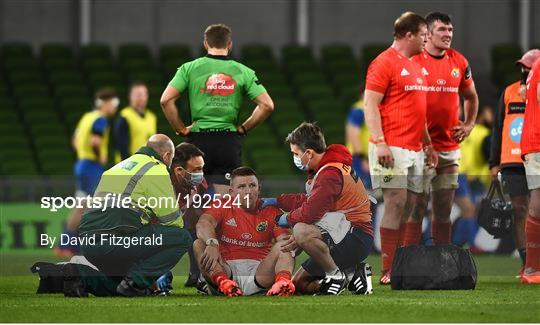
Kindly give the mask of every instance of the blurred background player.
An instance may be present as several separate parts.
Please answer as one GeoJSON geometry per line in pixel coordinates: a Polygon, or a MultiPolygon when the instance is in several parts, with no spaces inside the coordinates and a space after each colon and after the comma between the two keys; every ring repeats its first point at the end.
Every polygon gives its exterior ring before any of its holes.
{"type": "Polygon", "coordinates": [[[526,174],[528,187],[530,191],[529,213],[527,219],[525,228],[526,244],[526,261],[525,268],[521,277],[523,283],[531,283],[540,284],[540,126],[540,59],[537,58],[533,64],[527,78],[526,85],[526,103],[523,130],[521,141],[521,153],[524,158],[524,163],[526,174]]]}
{"type": "Polygon", "coordinates": [[[157,120],[155,115],[151,110],[147,108],[148,98],[148,90],[146,84],[139,82],[135,82],[130,86],[129,95],[129,105],[121,110],[115,122],[114,129],[114,136],[118,152],[114,161],[119,162],[134,154],[140,147],[144,146],[150,136],[156,133],[157,129],[157,120]]]}
{"type": "Polygon", "coordinates": [[[371,267],[363,262],[372,250],[373,230],[371,219],[370,201],[363,184],[351,169],[352,158],[345,146],[338,144],[326,145],[324,135],[319,125],[303,122],[285,138],[289,144],[296,167],[307,173],[306,193],[280,195],[275,203],[279,208],[287,212],[280,217],[278,224],[282,227],[292,227],[293,235],[282,249],[286,251],[293,251],[298,247],[303,250],[310,256],[295,273],[293,281],[298,291],[303,294],[338,295],[346,288],[356,294],[371,294],[371,267]]]}
{"type": "Polygon", "coordinates": [[[362,89],[362,94],[359,100],[353,104],[347,118],[345,132],[346,130],[346,140],[347,146],[352,155],[352,167],[357,175],[358,175],[367,189],[371,189],[371,182],[369,172],[369,165],[367,157],[369,138],[369,130],[365,122],[364,104],[363,97],[363,86],[362,89]]]}
{"type": "Polygon", "coordinates": [[[221,24],[207,26],[204,35],[204,46],[208,53],[205,57],[200,58],[182,65],[163,93],[161,99],[161,105],[165,115],[173,129],[179,134],[187,137],[187,141],[194,144],[204,152],[206,156],[205,172],[216,193],[224,194],[228,193],[229,181],[226,176],[241,164],[241,157],[242,135],[246,135],[252,129],[262,122],[272,113],[274,106],[273,101],[252,70],[242,64],[232,60],[229,56],[232,46],[232,32],[228,26],[221,24]],[[188,93],[190,105],[192,124],[187,127],[180,117],[175,102],[184,91],[188,93]],[[238,119],[244,93],[257,105],[250,117],[241,123],[238,119]]]}
{"type": "MultiPolygon", "coordinates": [[[[73,147],[77,154],[77,161],[74,167],[74,171],[76,179],[76,190],[75,197],[81,197],[92,196],[97,186],[108,162],[109,129],[109,124],[108,119],[112,117],[116,112],[119,102],[115,92],[111,89],[104,88],[97,92],[95,98],[95,108],[90,112],[85,113],[78,123],[74,133],[72,141],[73,147]]],[[[84,212],[84,208],[74,208],[66,222],[64,233],[72,237],[78,235],[78,229],[82,215],[84,212]]],[[[55,254],[64,257],[70,257],[74,255],[78,252],[78,247],[70,245],[61,245],[55,248],[55,254]]]]}
{"type": "MultiPolygon", "coordinates": [[[[205,162],[204,159],[204,153],[194,145],[189,143],[184,142],[176,146],[175,151],[175,155],[171,167],[171,177],[174,188],[177,195],[184,222],[184,228],[188,230],[193,238],[197,238],[196,233],[196,225],[200,216],[202,215],[202,208],[192,205],[187,207],[186,195],[188,199],[193,204],[193,196],[197,195],[202,196],[207,192],[208,185],[205,179],[203,170],[205,162]]],[[[197,262],[194,256],[192,246],[188,250],[190,265],[190,269],[188,278],[185,284],[186,287],[192,287],[196,286],[200,273],[197,262]]]]}
{"type": "MultiPolygon", "coordinates": [[[[503,187],[510,197],[514,216],[514,226],[513,233],[514,243],[524,266],[526,258],[525,241],[525,223],[529,200],[529,195],[520,146],[525,108],[525,90],[527,77],[535,60],[540,56],[540,50],[534,49],[527,52],[516,63],[522,74],[522,79],[507,86],[501,95],[495,115],[495,121],[493,127],[489,163],[493,181],[497,181],[499,172],[501,173],[503,187]]],[[[520,271],[520,276],[523,271],[523,266],[520,271]]]]}
{"type": "Polygon", "coordinates": [[[260,187],[257,175],[250,167],[240,167],[232,171],[230,195],[240,204],[236,205],[231,201],[225,206],[211,208],[204,213],[197,224],[197,232],[198,238],[193,244],[195,255],[200,264],[205,279],[208,284],[208,293],[218,292],[228,296],[251,295],[268,290],[267,295],[276,295],[286,296],[294,294],[295,288],[291,280],[291,275],[294,265],[294,259],[291,252],[281,252],[281,246],[285,239],[290,237],[288,230],[277,227],[275,217],[279,215],[281,211],[275,207],[262,207],[259,199],[260,187]],[[277,241],[273,246],[273,239],[277,241]]]}
{"type": "Polygon", "coordinates": [[[417,245],[421,243],[422,229],[422,222],[426,213],[430,192],[432,201],[431,235],[435,244],[449,244],[451,240],[451,224],[450,215],[454,199],[455,190],[458,186],[458,167],[461,154],[458,144],[468,137],[474,126],[478,109],[478,98],[468,61],[462,54],[451,48],[453,36],[453,25],[449,15],[438,12],[432,12],[425,17],[428,27],[428,40],[423,52],[413,57],[414,61],[421,65],[429,89],[427,93],[427,124],[433,147],[438,156],[438,163],[434,170],[425,168],[424,189],[424,193],[418,197],[415,208],[405,227],[403,238],[403,245],[417,245]],[[460,93],[464,99],[464,122],[460,121],[460,93]]]}
{"type": "Polygon", "coordinates": [[[425,147],[429,165],[433,166],[437,157],[433,154],[426,123],[426,81],[419,65],[411,60],[413,56],[422,52],[427,41],[427,25],[424,18],[412,12],[405,12],[394,22],[394,43],[371,62],[368,68],[366,80],[366,88],[364,97],[366,120],[370,133],[369,152],[368,156],[373,189],[382,188],[385,209],[380,228],[381,245],[382,273],[380,284],[390,284],[390,269],[396,248],[400,239],[400,229],[410,215],[419,194],[423,192],[422,178],[424,166],[424,153],[421,147],[425,147]]]}
{"type": "Polygon", "coordinates": [[[458,171],[459,174],[458,179],[459,187],[455,195],[455,201],[461,212],[461,217],[456,220],[453,225],[452,238],[452,242],[459,246],[467,244],[471,251],[477,253],[481,253],[482,249],[475,244],[476,237],[479,227],[476,217],[476,207],[488,187],[491,180],[488,162],[490,149],[491,135],[491,130],[494,120],[493,108],[489,105],[481,105],[478,113],[475,126],[467,138],[461,142],[461,151],[462,155],[458,171]]]}

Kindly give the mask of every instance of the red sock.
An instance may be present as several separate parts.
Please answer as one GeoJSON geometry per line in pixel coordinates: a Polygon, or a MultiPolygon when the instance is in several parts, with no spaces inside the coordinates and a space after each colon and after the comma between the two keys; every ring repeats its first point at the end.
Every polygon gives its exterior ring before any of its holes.
{"type": "Polygon", "coordinates": [[[381,250],[382,270],[383,273],[390,270],[393,260],[395,251],[398,245],[398,242],[400,237],[400,233],[399,229],[392,229],[380,227],[381,246],[381,250]]]}
{"type": "Polygon", "coordinates": [[[527,218],[525,230],[526,242],[526,261],[525,268],[531,268],[535,271],[540,271],[540,218],[536,218],[529,214],[527,218]]]}
{"type": "Polygon", "coordinates": [[[434,244],[439,245],[450,244],[451,240],[451,223],[449,222],[442,222],[437,220],[433,220],[432,225],[432,235],[434,243],[434,244]]]}
{"type": "Polygon", "coordinates": [[[290,280],[291,278],[291,272],[284,270],[280,271],[275,275],[275,282],[282,278],[290,280]]]}
{"type": "Polygon", "coordinates": [[[213,283],[219,286],[222,280],[223,281],[224,279],[228,279],[228,278],[227,274],[221,271],[217,271],[219,272],[215,272],[211,277],[213,283]]]}
{"type": "Polygon", "coordinates": [[[407,222],[405,225],[405,229],[403,237],[403,246],[415,245],[419,245],[420,243],[421,238],[422,234],[422,223],[411,222],[407,222]]]}
{"type": "Polygon", "coordinates": [[[406,225],[405,223],[401,223],[399,229],[399,239],[397,245],[397,247],[403,246],[405,239],[405,233],[406,225]]]}

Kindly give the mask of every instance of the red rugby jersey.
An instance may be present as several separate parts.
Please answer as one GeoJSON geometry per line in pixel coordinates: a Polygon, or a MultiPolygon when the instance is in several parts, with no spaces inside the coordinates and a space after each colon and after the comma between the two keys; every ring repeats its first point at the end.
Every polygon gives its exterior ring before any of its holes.
{"type": "Polygon", "coordinates": [[[395,146],[417,151],[422,149],[422,143],[426,120],[426,80],[422,73],[420,65],[408,58],[403,56],[393,48],[390,47],[373,60],[368,68],[366,79],[366,89],[384,94],[384,98],[379,106],[383,132],[387,145],[395,146]]]}
{"type": "Polygon", "coordinates": [[[226,260],[246,259],[261,260],[265,258],[271,250],[274,239],[283,234],[288,233],[288,230],[277,226],[275,222],[275,217],[282,214],[281,210],[272,206],[266,207],[263,209],[257,209],[256,213],[251,213],[239,207],[234,206],[225,208],[211,208],[204,213],[211,215],[217,222],[216,232],[217,238],[220,243],[220,254],[226,260]]]}
{"type": "Polygon", "coordinates": [[[426,51],[413,57],[414,61],[421,65],[423,73],[427,81],[428,90],[427,95],[427,122],[429,132],[433,146],[436,151],[447,151],[459,149],[459,143],[453,140],[451,129],[459,123],[459,91],[470,86],[473,82],[471,71],[469,64],[465,57],[455,50],[449,48],[442,57],[438,57],[432,56],[426,51]]]}
{"type": "Polygon", "coordinates": [[[540,59],[537,59],[533,65],[531,70],[529,73],[526,84],[526,106],[521,141],[521,154],[524,155],[535,152],[540,152],[540,114],[538,102],[538,95],[537,95],[540,79],[540,59]]]}

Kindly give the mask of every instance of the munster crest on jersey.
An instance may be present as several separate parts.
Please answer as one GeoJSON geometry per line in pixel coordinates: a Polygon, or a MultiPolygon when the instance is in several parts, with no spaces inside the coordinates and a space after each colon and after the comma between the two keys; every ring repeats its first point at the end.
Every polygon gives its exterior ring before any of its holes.
{"type": "Polygon", "coordinates": [[[266,231],[266,230],[268,227],[268,221],[263,221],[259,223],[256,227],[257,232],[262,232],[266,231]]]}
{"type": "Polygon", "coordinates": [[[457,78],[460,76],[459,68],[453,68],[451,72],[452,77],[457,78]]]}

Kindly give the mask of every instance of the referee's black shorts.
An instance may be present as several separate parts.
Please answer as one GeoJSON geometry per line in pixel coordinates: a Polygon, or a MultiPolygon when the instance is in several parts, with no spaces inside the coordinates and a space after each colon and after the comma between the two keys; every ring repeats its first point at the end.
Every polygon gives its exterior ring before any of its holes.
{"type": "Polygon", "coordinates": [[[187,142],[191,143],[198,147],[205,155],[205,164],[204,169],[205,177],[209,182],[217,184],[229,185],[231,171],[241,166],[242,161],[241,157],[242,141],[242,136],[236,132],[224,131],[217,131],[215,132],[192,132],[187,135],[187,142]]]}
{"type": "Polygon", "coordinates": [[[528,195],[529,191],[528,189],[524,166],[514,166],[510,167],[502,167],[501,170],[502,182],[503,188],[511,197],[520,196],[524,196],[528,195]]]}

